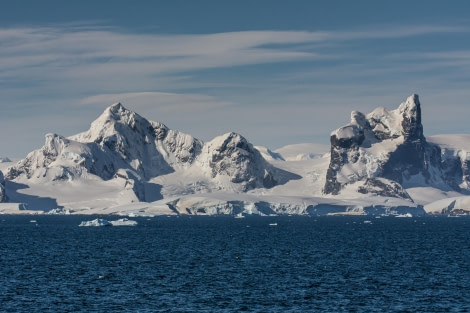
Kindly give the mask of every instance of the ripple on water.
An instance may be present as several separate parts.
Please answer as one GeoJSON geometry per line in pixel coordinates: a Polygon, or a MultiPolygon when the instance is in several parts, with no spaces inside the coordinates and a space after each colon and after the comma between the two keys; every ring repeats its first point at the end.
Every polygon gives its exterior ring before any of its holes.
{"type": "Polygon", "coordinates": [[[81,217],[38,216],[33,224],[28,217],[5,216],[0,224],[0,301],[4,312],[48,312],[66,311],[81,312],[101,311],[138,312],[414,312],[467,312],[470,307],[470,278],[469,219],[422,218],[418,219],[380,218],[364,225],[364,217],[333,217],[315,218],[299,217],[247,218],[243,219],[203,217],[139,219],[136,227],[78,227],[81,217]]]}

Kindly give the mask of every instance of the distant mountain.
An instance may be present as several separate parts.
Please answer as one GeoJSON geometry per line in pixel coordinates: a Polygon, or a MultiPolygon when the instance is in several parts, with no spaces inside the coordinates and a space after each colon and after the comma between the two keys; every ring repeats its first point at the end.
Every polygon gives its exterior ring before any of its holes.
{"type": "Polygon", "coordinates": [[[198,168],[202,175],[212,183],[213,189],[245,192],[254,188],[270,188],[299,177],[276,168],[265,161],[259,152],[242,135],[230,133],[220,136],[209,142],[205,143],[189,135],[170,129],[163,124],[147,120],[136,113],[126,109],[122,104],[116,103],[109,107],[92,124],[88,131],[66,138],[56,134],[47,134],[45,144],[42,148],[32,152],[24,159],[8,169],[5,176],[9,180],[19,179],[32,183],[42,183],[91,179],[96,176],[104,180],[124,180],[125,189],[132,190],[141,202],[156,197],[145,193],[151,192],[145,185],[152,179],[175,172],[198,168]]]}
{"type": "Polygon", "coordinates": [[[419,97],[413,94],[395,110],[378,108],[366,115],[356,111],[352,112],[350,123],[331,132],[331,147],[309,143],[291,145],[272,151],[264,147],[255,147],[240,134],[229,132],[206,142],[167,127],[161,123],[148,120],[118,103],[111,105],[93,122],[88,130],[67,138],[53,133],[46,134],[44,146],[32,152],[19,162],[0,165],[0,213],[30,213],[47,212],[51,214],[127,214],[138,215],[181,214],[210,215],[229,214],[241,217],[252,214],[263,215],[295,214],[300,215],[372,215],[419,216],[427,213],[440,214],[470,214],[470,135],[442,135],[428,138],[424,136],[419,97]]]}
{"type": "Polygon", "coordinates": [[[351,112],[351,122],[347,125],[339,128],[331,133],[331,156],[324,188],[324,194],[338,195],[345,188],[353,188],[360,193],[411,199],[405,188],[429,186],[444,190],[469,191],[469,178],[468,161],[452,151],[442,154],[442,150],[439,145],[427,141],[423,133],[423,127],[421,119],[421,106],[418,95],[413,94],[395,110],[389,111],[384,108],[378,108],[366,115],[356,111],[351,112]]]}
{"type": "Polygon", "coordinates": [[[322,157],[329,152],[329,146],[321,144],[307,143],[301,144],[294,144],[288,145],[276,150],[275,153],[283,159],[287,161],[296,161],[313,159],[322,157]]]}

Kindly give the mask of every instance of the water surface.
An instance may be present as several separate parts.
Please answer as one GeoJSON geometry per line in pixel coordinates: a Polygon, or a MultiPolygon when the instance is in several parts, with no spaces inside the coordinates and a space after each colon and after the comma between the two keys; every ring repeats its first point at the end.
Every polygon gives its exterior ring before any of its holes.
{"type": "MultiPolygon", "coordinates": [[[[136,218],[139,224],[134,227],[78,227],[81,221],[96,218],[79,216],[0,216],[0,311],[9,312],[266,312],[470,312],[470,218],[427,217],[423,218],[319,217],[251,217],[240,219],[229,217],[172,217],[136,218]]],[[[111,221],[118,217],[104,217],[111,221]]]]}

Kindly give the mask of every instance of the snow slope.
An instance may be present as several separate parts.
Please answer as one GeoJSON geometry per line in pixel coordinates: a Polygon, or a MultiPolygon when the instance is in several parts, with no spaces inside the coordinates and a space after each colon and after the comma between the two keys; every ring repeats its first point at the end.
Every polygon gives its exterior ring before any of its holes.
{"type": "MultiPolygon", "coordinates": [[[[93,122],[88,130],[68,138],[52,133],[46,135],[44,147],[32,152],[23,160],[2,167],[5,179],[2,192],[8,196],[8,203],[0,203],[0,213],[108,214],[125,215],[164,215],[181,214],[214,215],[218,214],[249,215],[298,214],[302,215],[351,214],[399,215],[412,214],[466,212],[469,201],[467,196],[469,135],[434,136],[425,141],[422,133],[417,96],[413,95],[396,110],[377,109],[367,115],[354,111],[351,123],[332,132],[333,147],[311,144],[291,145],[272,151],[264,147],[255,147],[239,134],[227,133],[206,142],[167,127],[162,123],[150,121],[127,109],[119,103],[111,105],[93,122]],[[442,185],[425,183],[422,172],[423,181],[417,181],[421,175],[407,175],[401,182],[380,176],[389,157],[408,139],[440,148],[443,166],[427,178],[443,173],[442,185]],[[341,158],[355,162],[341,163],[334,172],[335,180],[341,187],[339,193],[323,193],[332,175],[332,158],[338,156],[333,153],[337,148],[345,149],[341,158]],[[450,188],[450,181],[457,181],[458,190],[450,188]]],[[[415,160],[423,160],[421,155],[415,160]]]]}
{"type": "Polygon", "coordinates": [[[151,202],[173,195],[216,192],[221,191],[239,193],[248,191],[255,188],[270,188],[301,177],[271,165],[243,136],[232,132],[225,134],[205,143],[189,135],[170,129],[161,123],[150,121],[116,103],[107,108],[91,125],[89,130],[68,138],[52,133],[46,135],[44,147],[32,152],[25,158],[5,171],[7,181],[6,188],[11,202],[25,202],[24,206],[40,210],[59,208],[67,208],[77,211],[86,211],[92,208],[105,208],[138,202],[151,202]]]}

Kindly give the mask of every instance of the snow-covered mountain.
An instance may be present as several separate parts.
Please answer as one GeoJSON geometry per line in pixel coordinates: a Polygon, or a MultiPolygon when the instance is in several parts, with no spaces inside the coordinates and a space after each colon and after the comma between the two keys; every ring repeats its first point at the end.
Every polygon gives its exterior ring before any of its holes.
{"type": "Polygon", "coordinates": [[[58,181],[63,185],[68,182],[100,179],[104,181],[122,181],[124,189],[133,191],[137,200],[142,201],[159,198],[158,187],[151,183],[152,179],[176,172],[199,172],[199,177],[194,181],[187,177],[187,183],[194,185],[204,182],[207,192],[216,191],[226,191],[245,192],[254,188],[270,188],[299,177],[276,168],[267,162],[255,148],[241,135],[234,133],[225,134],[205,143],[189,135],[170,129],[161,123],[150,121],[116,103],[106,109],[91,125],[89,130],[68,138],[55,134],[47,134],[44,146],[33,152],[6,171],[6,179],[27,184],[51,184],[58,181]]]}
{"type": "Polygon", "coordinates": [[[441,159],[441,148],[436,144],[426,141],[423,132],[423,126],[421,122],[421,107],[418,96],[413,94],[395,110],[389,111],[384,108],[378,108],[366,115],[356,111],[351,112],[351,123],[334,131],[331,135],[331,158],[324,188],[324,193],[336,195],[346,188],[355,188],[360,193],[372,193],[378,195],[411,199],[405,188],[420,186],[424,187],[428,186],[446,190],[461,191],[462,187],[468,191],[468,185],[464,182],[467,178],[462,172],[462,159],[451,156],[452,152],[445,154],[445,159],[441,159]]]}
{"type": "Polygon", "coordinates": [[[274,167],[263,158],[259,150],[255,149],[245,138],[238,134],[232,132],[220,136],[205,144],[202,152],[197,160],[203,169],[207,171],[212,178],[217,179],[229,178],[231,183],[241,184],[241,191],[247,191],[256,188],[271,188],[279,184],[284,184],[292,179],[298,179],[301,177],[274,167]]]}
{"type": "MultiPolygon", "coordinates": [[[[72,140],[83,143],[93,143],[98,145],[100,150],[112,155],[114,160],[120,159],[126,164],[127,168],[131,169],[141,176],[147,179],[172,172],[176,168],[187,167],[191,165],[201,150],[203,143],[189,135],[171,130],[163,124],[147,120],[136,113],[125,108],[119,102],[107,108],[100,117],[93,122],[89,130],[69,138],[72,140]]],[[[111,173],[115,171],[111,169],[111,173]]]]}
{"type": "Polygon", "coordinates": [[[116,103],[107,108],[91,125],[87,131],[67,138],[51,133],[46,135],[44,146],[15,164],[1,163],[0,171],[0,203],[0,213],[36,213],[40,212],[94,214],[135,214],[139,215],[180,214],[212,215],[217,214],[247,215],[298,214],[304,215],[357,214],[418,216],[427,213],[459,214],[469,212],[470,195],[470,135],[444,135],[425,138],[421,121],[421,105],[417,95],[412,95],[395,110],[379,108],[366,115],[356,111],[352,112],[350,123],[332,132],[330,152],[327,147],[310,143],[291,145],[272,151],[264,147],[255,147],[239,134],[231,132],[205,142],[167,127],[162,123],[150,121],[116,103]]]}

